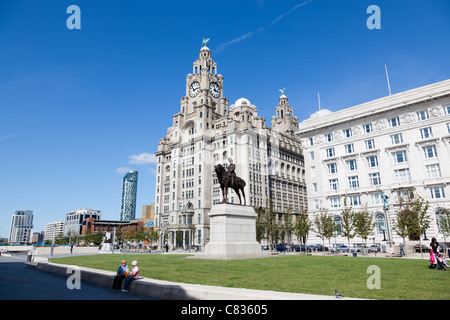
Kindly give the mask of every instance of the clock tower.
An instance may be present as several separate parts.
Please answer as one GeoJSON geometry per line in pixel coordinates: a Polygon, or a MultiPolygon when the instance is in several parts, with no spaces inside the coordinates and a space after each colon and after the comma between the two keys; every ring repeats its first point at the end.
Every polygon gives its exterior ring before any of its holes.
{"type": "Polygon", "coordinates": [[[180,112],[180,125],[184,125],[187,120],[193,118],[200,120],[202,131],[207,130],[212,128],[212,121],[226,115],[228,111],[228,99],[223,97],[223,76],[217,73],[217,63],[211,57],[211,51],[206,45],[207,41],[203,41],[204,45],[199,52],[199,58],[193,64],[193,73],[188,74],[186,78],[186,95],[181,99],[180,112]]]}

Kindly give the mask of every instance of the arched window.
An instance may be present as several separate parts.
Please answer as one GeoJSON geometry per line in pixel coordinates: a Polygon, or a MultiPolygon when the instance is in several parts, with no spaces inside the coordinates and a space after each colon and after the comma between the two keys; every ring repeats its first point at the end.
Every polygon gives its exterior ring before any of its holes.
{"type": "Polygon", "coordinates": [[[385,224],[385,219],[384,214],[380,213],[379,213],[375,216],[377,231],[378,234],[382,234],[386,229],[385,224]]]}
{"type": "Polygon", "coordinates": [[[446,228],[448,231],[448,223],[449,225],[450,223],[449,218],[450,218],[448,214],[446,216],[445,210],[442,208],[438,208],[435,213],[436,217],[436,222],[438,230],[438,232],[442,233],[442,226],[443,228],[444,224],[447,224],[446,228]]]}
{"type": "Polygon", "coordinates": [[[337,235],[341,235],[342,233],[342,218],[340,216],[336,216],[334,219],[335,225],[336,225],[337,235]]]}

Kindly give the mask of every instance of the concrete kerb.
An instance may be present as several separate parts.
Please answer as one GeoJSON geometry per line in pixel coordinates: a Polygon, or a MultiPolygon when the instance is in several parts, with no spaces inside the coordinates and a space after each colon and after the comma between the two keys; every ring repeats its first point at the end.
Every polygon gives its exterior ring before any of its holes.
{"type": "MultiPolygon", "coordinates": [[[[230,288],[193,284],[177,283],[146,278],[142,278],[132,282],[129,290],[130,292],[162,300],[360,300],[346,297],[337,299],[333,296],[327,296],[269,291],[258,290],[237,288],[230,288]]],[[[83,267],[78,267],[70,265],[56,264],[43,261],[25,262],[34,266],[40,270],[57,274],[68,277],[72,274],[66,271],[70,268],[78,268],[80,271],[81,281],[85,281],[112,288],[113,281],[116,274],[115,272],[101,270],[83,267]]]]}

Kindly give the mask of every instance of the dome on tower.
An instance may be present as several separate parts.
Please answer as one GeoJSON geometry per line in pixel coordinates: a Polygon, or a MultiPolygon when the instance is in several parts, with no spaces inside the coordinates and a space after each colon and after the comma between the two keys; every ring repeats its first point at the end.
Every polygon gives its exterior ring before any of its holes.
{"type": "Polygon", "coordinates": [[[248,99],[241,97],[243,98],[238,99],[235,103],[235,104],[231,106],[231,108],[244,107],[248,107],[253,108],[251,103],[248,99]]]}

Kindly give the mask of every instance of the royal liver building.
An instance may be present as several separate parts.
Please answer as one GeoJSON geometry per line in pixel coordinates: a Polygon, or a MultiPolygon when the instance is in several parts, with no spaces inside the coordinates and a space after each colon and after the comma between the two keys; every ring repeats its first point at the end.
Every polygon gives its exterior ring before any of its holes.
{"type": "MultiPolygon", "coordinates": [[[[202,248],[209,240],[209,212],[212,206],[222,201],[222,196],[218,180],[215,176],[214,165],[222,164],[226,169],[230,163],[235,163],[237,175],[246,181],[245,193],[247,205],[255,207],[265,207],[268,199],[272,199],[275,210],[281,214],[290,209],[294,212],[307,207],[304,161],[299,137],[294,134],[298,129],[298,119],[293,115],[293,111],[283,90],[271,121],[272,129],[266,125],[266,120],[258,115],[256,107],[243,97],[230,106],[228,99],[223,96],[223,76],[219,74],[217,64],[211,57],[211,52],[205,42],[199,53],[199,57],[193,64],[193,71],[186,76],[185,96],[181,98],[179,113],[174,114],[172,126],[168,128],[166,137],[161,139],[156,154],[157,158],[155,227],[162,233],[162,241],[172,247],[185,247],[190,244],[202,248]]],[[[238,196],[230,189],[228,196],[228,203],[239,203],[238,196]]]]}

